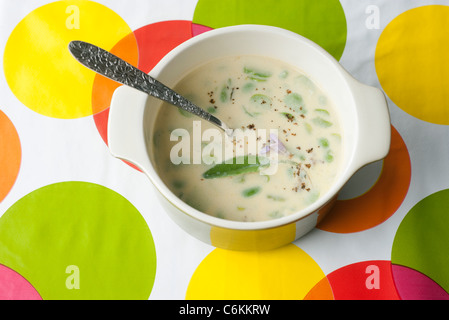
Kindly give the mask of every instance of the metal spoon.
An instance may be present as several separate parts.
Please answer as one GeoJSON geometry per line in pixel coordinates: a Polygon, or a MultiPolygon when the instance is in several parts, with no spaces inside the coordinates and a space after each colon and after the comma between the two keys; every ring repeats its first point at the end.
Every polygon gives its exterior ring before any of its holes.
{"type": "Polygon", "coordinates": [[[105,50],[86,42],[80,41],[70,41],[68,48],[72,55],[82,64],[88,68],[106,77],[123,84],[139,90],[156,98],[160,99],[210,122],[226,132],[228,135],[232,135],[233,130],[227,126],[224,122],[194,104],[190,101],[147,74],[118,57],[105,50]]]}

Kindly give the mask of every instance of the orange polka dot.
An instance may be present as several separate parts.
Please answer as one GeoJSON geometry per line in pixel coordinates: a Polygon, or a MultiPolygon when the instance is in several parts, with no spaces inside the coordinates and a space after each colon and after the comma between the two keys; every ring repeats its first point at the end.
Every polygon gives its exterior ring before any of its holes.
{"type": "MultiPolygon", "coordinates": [[[[122,85],[117,82],[112,80],[98,74],[95,74],[92,93],[92,112],[94,115],[103,111],[109,107],[113,92],[118,87],[122,85]]],[[[137,67],[138,57],[138,52],[136,39],[134,33],[130,33],[116,44],[110,51],[111,52],[129,63],[137,67]]]]}
{"type": "Polygon", "coordinates": [[[361,196],[347,200],[338,200],[335,205],[322,221],[319,223],[318,228],[326,231],[340,233],[346,233],[357,232],[369,229],[378,225],[385,221],[393,215],[399,207],[407,194],[411,178],[411,166],[409,154],[405,144],[401,137],[394,127],[392,127],[392,132],[390,152],[384,160],[381,174],[375,185],[367,192],[361,196]]]}
{"type": "Polygon", "coordinates": [[[305,297],[304,300],[334,300],[334,296],[333,293],[332,288],[327,277],[325,277],[315,285],[309,292],[305,297]]]}
{"type": "Polygon", "coordinates": [[[21,165],[21,146],[19,137],[14,126],[7,116],[2,112],[0,110],[0,201],[4,199],[11,189],[15,182],[21,165]]]}

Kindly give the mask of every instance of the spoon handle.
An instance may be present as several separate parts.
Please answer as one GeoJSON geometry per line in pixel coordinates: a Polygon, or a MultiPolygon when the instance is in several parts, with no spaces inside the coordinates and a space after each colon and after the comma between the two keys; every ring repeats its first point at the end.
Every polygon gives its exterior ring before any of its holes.
{"type": "Polygon", "coordinates": [[[169,103],[216,125],[225,131],[229,129],[223,122],[209,113],[194,104],[182,96],[166,86],[157,80],[118,57],[103,49],[89,43],[81,41],[71,41],[69,44],[69,50],[76,60],[88,68],[108,78],[141,91],[154,97],[169,103]]]}

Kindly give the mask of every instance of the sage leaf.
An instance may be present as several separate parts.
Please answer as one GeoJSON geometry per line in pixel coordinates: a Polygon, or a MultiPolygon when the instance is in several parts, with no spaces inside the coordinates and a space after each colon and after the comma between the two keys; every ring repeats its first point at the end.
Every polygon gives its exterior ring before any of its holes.
{"type": "Polygon", "coordinates": [[[261,166],[262,166],[266,163],[260,157],[256,156],[244,156],[242,157],[236,157],[232,159],[232,163],[226,163],[227,161],[223,162],[225,163],[218,164],[203,173],[203,177],[206,179],[211,179],[224,177],[233,176],[246,173],[257,172],[261,166]]]}

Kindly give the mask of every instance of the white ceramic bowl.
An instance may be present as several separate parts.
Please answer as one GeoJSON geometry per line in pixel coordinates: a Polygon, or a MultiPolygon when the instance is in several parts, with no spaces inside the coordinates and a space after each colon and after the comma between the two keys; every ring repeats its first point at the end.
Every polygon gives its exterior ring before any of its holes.
{"type": "Polygon", "coordinates": [[[295,33],[275,27],[252,25],[241,25],[212,30],[192,38],[178,46],[164,57],[149,74],[172,88],[183,76],[196,67],[208,61],[222,56],[235,55],[263,55],[283,61],[298,68],[311,77],[329,96],[340,116],[340,122],[343,132],[343,165],[335,183],[325,195],[308,207],[291,215],[270,221],[256,222],[239,222],[220,219],[200,212],[189,206],[173,194],[161,179],[155,169],[153,154],[153,131],[157,113],[161,105],[160,101],[136,90],[125,86],[119,87],[115,92],[111,102],[108,126],[108,142],[111,153],[116,157],[132,162],[147,175],[156,188],[161,203],[174,221],[190,234],[207,243],[217,247],[234,250],[263,250],[276,248],[294,241],[314,228],[330,209],[340,190],[356,171],[367,164],[382,159],[387,155],[390,145],[390,118],[385,97],[379,89],[361,84],[348,74],[335,59],[315,43],[295,33]]]}

